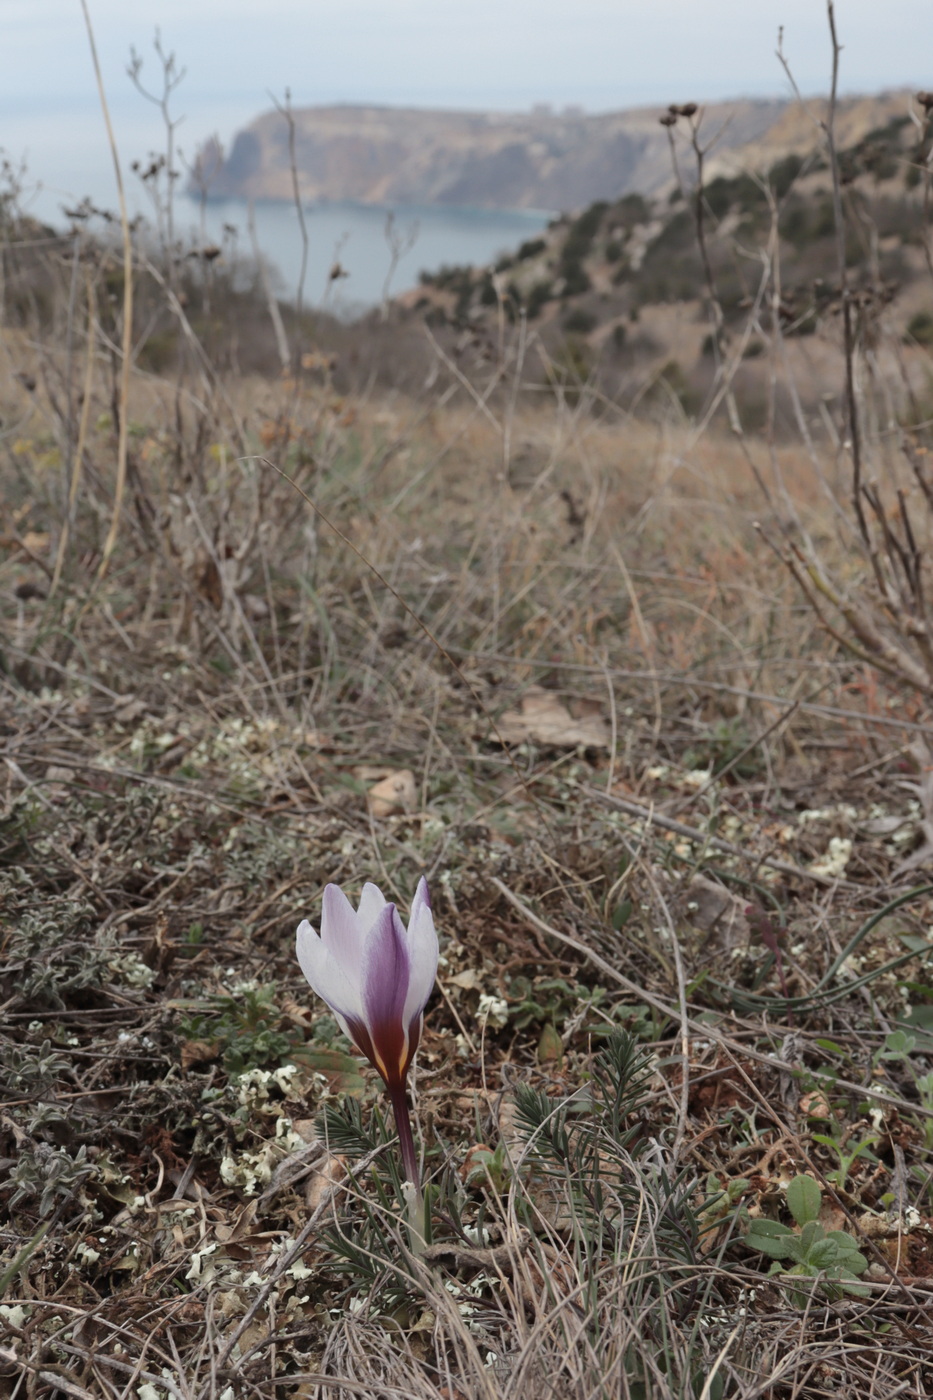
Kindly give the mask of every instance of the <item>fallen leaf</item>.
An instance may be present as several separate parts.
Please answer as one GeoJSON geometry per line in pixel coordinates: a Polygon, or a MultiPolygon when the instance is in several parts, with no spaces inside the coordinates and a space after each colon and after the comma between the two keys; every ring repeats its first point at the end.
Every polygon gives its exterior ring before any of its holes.
{"type": "Polygon", "coordinates": [[[326,1150],[323,1143],[314,1141],[309,1143],[303,1148],[291,1153],[275,1169],[270,1180],[257,1204],[265,1207],[280,1191],[293,1186],[321,1169],[317,1164],[324,1155],[326,1150]]]}
{"type": "Polygon", "coordinates": [[[807,1118],[826,1121],[831,1119],[833,1115],[828,1099],[822,1090],[816,1090],[805,1094],[800,1098],[799,1109],[807,1118]]]}
{"type": "Polygon", "coordinates": [[[255,621],[263,620],[269,616],[270,609],[266,600],[258,595],[247,593],[241,597],[241,604],[247,617],[255,621]]]}
{"type": "Polygon", "coordinates": [[[309,1175],[305,1191],[305,1202],[307,1210],[314,1211],[322,1201],[334,1192],[346,1174],[347,1157],[337,1154],[329,1154],[318,1168],[309,1175]]]}
{"type": "Polygon", "coordinates": [[[327,1079],[332,1092],[358,1093],[364,1088],[365,1082],[362,1076],[360,1060],[341,1050],[320,1046],[313,1041],[293,1051],[291,1059],[299,1065],[313,1073],[323,1074],[327,1079]]]}
{"type": "Polygon", "coordinates": [[[32,554],[41,554],[47,552],[50,541],[50,534],[46,532],[29,530],[22,537],[21,543],[23,548],[32,554]]]}
{"type": "Polygon", "coordinates": [[[310,1007],[305,1003],[300,1003],[287,996],[282,999],[281,1008],[282,1015],[295,1025],[306,1030],[311,1028],[312,1021],[310,1007]]]}
{"type": "Polygon", "coordinates": [[[409,769],[395,771],[370,788],[367,799],[367,805],[374,818],[383,819],[389,816],[413,811],[417,806],[417,794],[414,776],[409,769]]]}
{"type": "Polygon", "coordinates": [[[745,912],[745,901],[735,896],[721,885],[712,881],[701,875],[694,875],[687,887],[687,916],[694,926],[711,935],[716,935],[723,946],[728,949],[748,943],[750,936],[750,925],[745,912]]]}
{"type": "Polygon", "coordinates": [[[498,722],[499,735],[507,743],[521,743],[529,740],[550,747],[567,747],[608,748],[610,736],[608,723],[600,714],[585,714],[576,719],[555,693],[534,685],[522,696],[520,711],[509,710],[503,713],[498,722]]]}
{"type": "Polygon", "coordinates": [[[472,990],[479,986],[481,981],[479,973],[474,968],[469,968],[446,979],[448,984],[465,990],[472,990]]]}
{"type": "Polygon", "coordinates": [[[480,1143],[474,1145],[469,1149],[459,1170],[459,1174],[463,1183],[468,1183],[471,1177],[475,1175],[482,1177],[484,1172],[482,1163],[487,1159],[479,1154],[487,1154],[490,1158],[493,1154],[493,1150],[488,1144],[480,1143]]]}
{"type": "Polygon", "coordinates": [[[147,702],[137,696],[130,694],[119,697],[115,704],[114,717],[118,723],[127,724],[143,717],[148,711],[147,702]]]}
{"type": "Polygon", "coordinates": [[[220,1049],[219,1042],[202,1040],[190,1040],[183,1042],[181,1049],[181,1066],[185,1072],[194,1065],[211,1063],[219,1057],[220,1049]]]}
{"type": "Polygon", "coordinates": [[[537,1049],[537,1058],[540,1063],[552,1063],[559,1068],[563,1060],[563,1044],[559,1033],[553,1025],[548,1023],[542,1029],[537,1049]]]}

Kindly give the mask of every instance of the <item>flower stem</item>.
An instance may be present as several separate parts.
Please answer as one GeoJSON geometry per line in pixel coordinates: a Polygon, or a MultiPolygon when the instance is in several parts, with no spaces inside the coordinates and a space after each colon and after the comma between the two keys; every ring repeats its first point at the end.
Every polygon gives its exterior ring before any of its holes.
{"type": "Polygon", "coordinates": [[[421,1191],[418,1159],[413,1139],[406,1087],[402,1085],[396,1088],[388,1088],[397,1128],[406,1180],[404,1190],[408,1208],[408,1220],[412,1253],[418,1255],[423,1254],[427,1236],[424,1198],[421,1191]]]}
{"type": "Polygon", "coordinates": [[[420,1194],[420,1175],[417,1156],[413,1139],[407,1094],[405,1086],[389,1087],[389,1094],[392,1105],[399,1138],[402,1158],[406,1179],[413,1184],[420,1194]]]}

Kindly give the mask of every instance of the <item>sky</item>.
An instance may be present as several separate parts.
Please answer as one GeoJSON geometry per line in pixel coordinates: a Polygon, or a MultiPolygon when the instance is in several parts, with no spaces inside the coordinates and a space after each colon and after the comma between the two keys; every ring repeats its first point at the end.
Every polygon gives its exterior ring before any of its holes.
{"type": "MultiPolygon", "coordinates": [[[[789,87],[775,56],[778,28],[783,25],[785,53],[805,94],[826,90],[830,59],[825,0],[402,0],[87,0],[123,163],[161,146],[158,111],[134,91],[125,71],[132,46],[144,58],[143,79],[159,81],[152,43],[156,31],[188,72],[175,97],[181,151],[191,156],[201,140],[215,131],[228,147],[234,133],[289,88],[296,106],[342,101],[518,111],[540,101],[601,111],[629,106],[785,94],[789,87]]],[[[101,183],[112,179],[80,0],[0,0],[0,147],[44,186],[36,210],[48,216],[48,203],[88,191],[102,198],[101,183]]],[[[933,87],[933,0],[836,0],[843,92],[871,92],[902,86],[933,87]]]]}

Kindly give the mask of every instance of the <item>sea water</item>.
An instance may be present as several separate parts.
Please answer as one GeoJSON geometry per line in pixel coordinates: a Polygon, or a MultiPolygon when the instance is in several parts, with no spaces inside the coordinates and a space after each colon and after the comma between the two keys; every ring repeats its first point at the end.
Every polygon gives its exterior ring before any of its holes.
{"type": "MultiPolygon", "coordinates": [[[[303,293],[304,305],[325,305],[343,315],[378,304],[386,296],[416,286],[421,270],[436,270],[444,265],[489,266],[503,253],[514,252],[522,242],[535,238],[547,225],[549,214],[539,211],[509,211],[433,206],[396,206],[391,209],[348,203],[329,203],[310,206],[304,210],[308,247],[303,293]]],[[[257,242],[273,273],[274,287],[280,298],[296,300],[301,274],[303,241],[296,206],[285,202],[257,202],[254,213],[257,242]]],[[[202,209],[191,200],[181,200],[175,221],[198,241],[203,213],[208,240],[225,249],[225,257],[246,263],[252,255],[248,207],[240,200],[210,202],[202,209]]]]}

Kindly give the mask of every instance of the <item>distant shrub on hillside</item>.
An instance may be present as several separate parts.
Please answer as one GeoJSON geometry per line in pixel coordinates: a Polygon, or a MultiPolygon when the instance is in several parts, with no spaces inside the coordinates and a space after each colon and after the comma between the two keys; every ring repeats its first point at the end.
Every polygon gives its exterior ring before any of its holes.
{"type": "Polygon", "coordinates": [[[591,289],[591,279],[579,259],[573,258],[568,260],[566,256],[561,259],[560,272],[564,280],[562,296],[567,297],[580,295],[591,289]]]}
{"type": "Polygon", "coordinates": [[[561,271],[565,278],[572,276],[568,270],[575,265],[580,265],[592,251],[593,244],[609,206],[605,201],[598,201],[592,205],[572,223],[563,246],[561,257],[561,271]]]}
{"type": "Polygon", "coordinates": [[[526,313],[529,319],[533,319],[539,315],[542,308],[547,302],[553,298],[553,284],[551,280],[542,280],[533,285],[527,295],[526,306],[526,313]]]}
{"type": "Polygon", "coordinates": [[[443,264],[440,268],[433,272],[425,270],[420,273],[420,281],[423,285],[434,286],[440,290],[459,290],[465,282],[471,282],[472,276],[470,267],[465,265],[453,265],[443,264]]]}
{"type": "Polygon", "coordinates": [[[778,199],[783,199],[788,193],[791,187],[803,170],[805,162],[802,156],[792,153],[772,165],[768,173],[768,183],[778,199]]]}
{"type": "Polygon", "coordinates": [[[651,207],[645,197],[636,193],[625,195],[612,206],[612,223],[620,223],[626,228],[630,229],[639,224],[648,222],[651,217],[651,207]]]}
{"type": "Polygon", "coordinates": [[[715,218],[720,219],[734,207],[738,207],[742,212],[749,212],[765,205],[767,200],[759,184],[747,174],[732,178],[718,177],[706,186],[704,192],[705,203],[715,218]]]}
{"type": "Polygon", "coordinates": [[[598,326],[598,317],[592,312],[582,307],[576,307],[567,313],[563,321],[564,329],[569,332],[584,335],[588,334],[598,326]]]}
{"type": "Polygon", "coordinates": [[[933,346],[933,316],[929,311],[921,310],[914,315],[910,320],[907,327],[906,338],[924,346],[933,346]]]}
{"type": "Polygon", "coordinates": [[[479,298],[481,304],[485,306],[495,305],[498,299],[496,289],[491,276],[487,275],[483,280],[480,287],[479,298]]]}
{"type": "Polygon", "coordinates": [[[571,237],[575,237],[592,242],[599,230],[604,216],[609,207],[607,201],[596,201],[582,214],[575,221],[571,227],[571,237]]]}
{"type": "Polygon", "coordinates": [[[516,261],[525,261],[537,256],[546,251],[547,243],[545,239],[540,237],[535,239],[525,241],[520,246],[516,255],[516,261]]]}

